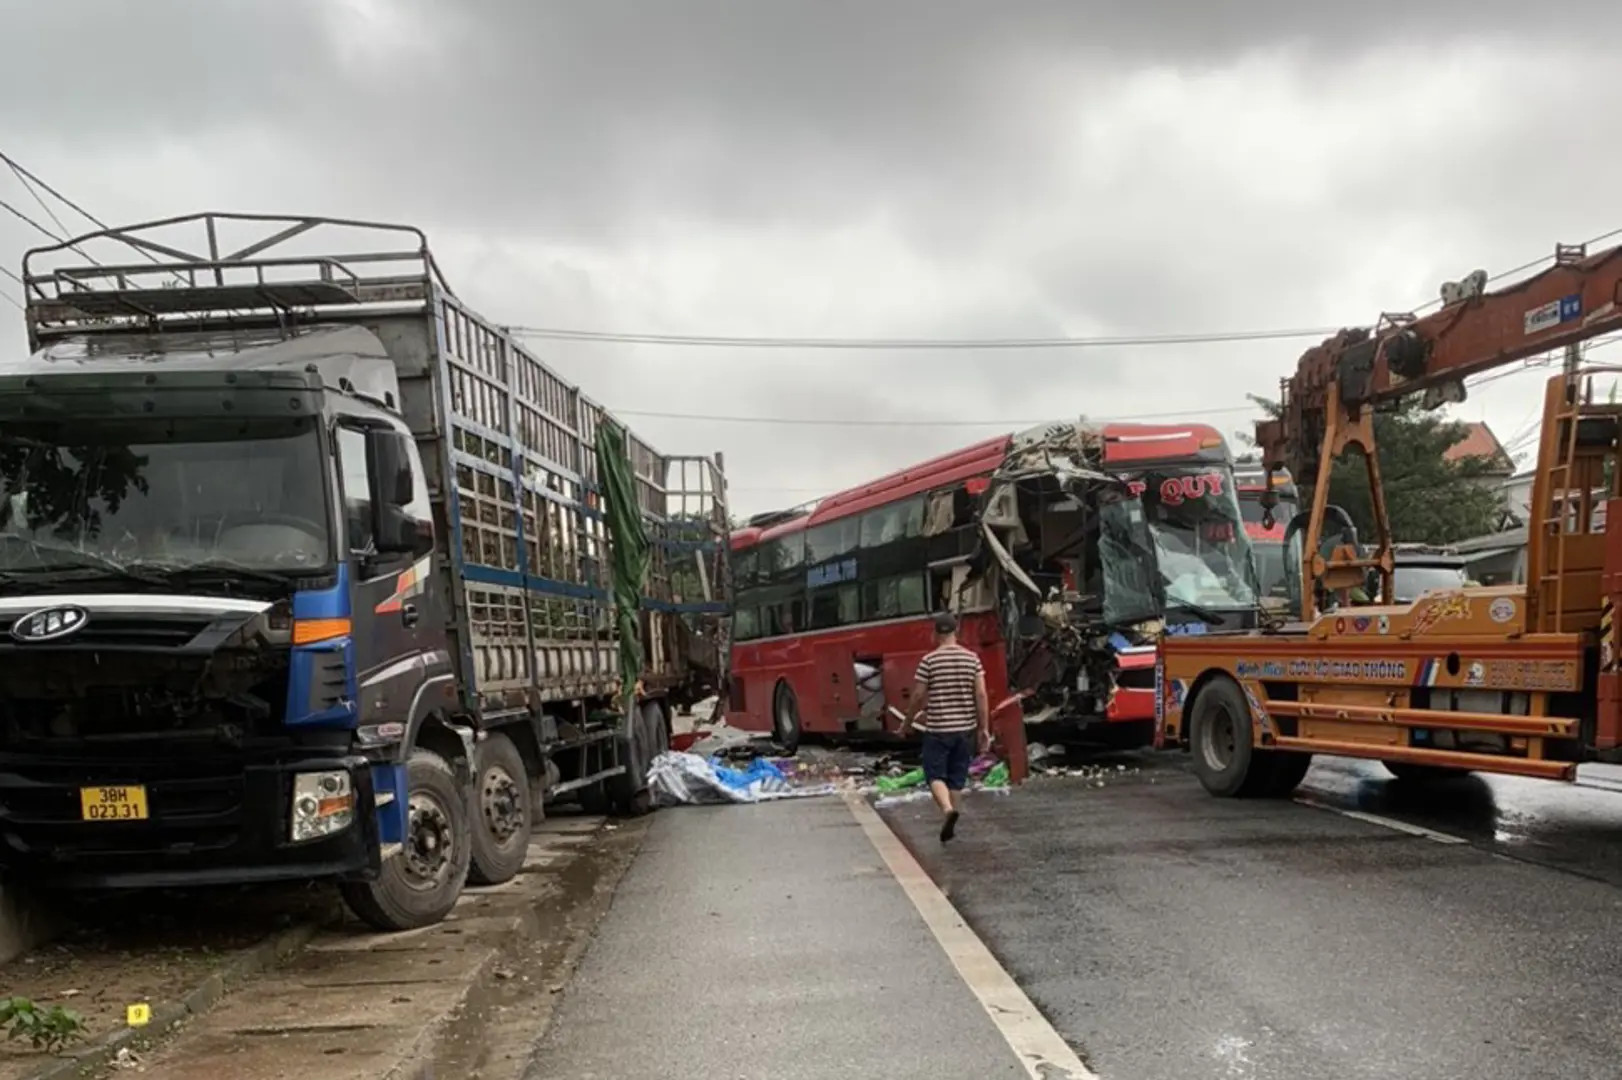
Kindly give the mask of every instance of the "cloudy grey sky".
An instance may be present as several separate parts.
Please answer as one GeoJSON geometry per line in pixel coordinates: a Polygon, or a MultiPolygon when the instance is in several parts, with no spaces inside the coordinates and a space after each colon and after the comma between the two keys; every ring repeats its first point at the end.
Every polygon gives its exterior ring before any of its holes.
{"type": "MultiPolygon", "coordinates": [[[[1612,192],[1622,151],[1606,134],[1622,98],[1613,70],[1622,6],[1571,0],[1547,16],[1502,0],[1103,2],[1084,0],[160,0],[0,0],[7,50],[0,72],[0,147],[102,218],[122,222],[206,209],[304,212],[406,220],[426,227],[459,295],[500,322],[613,331],[724,335],[938,337],[1111,335],[1353,324],[1431,299],[1442,278],[1506,267],[1622,225],[1612,192]]],[[[539,343],[550,363],[668,452],[726,450],[739,510],[791,503],[1001,430],[1058,415],[1200,414],[1229,432],[1248,424],[1244,392],[1271,392],[1306,342],[1038,352],[813,352],[539,343]],[[770,423],[781,419],[909,420],[905,427],[770,423]],[[631,412],[729,414],[761,422],[700,422],[631,412]]],[[[1497,379],[1458,411],[1509,438],[1528,425],[1539,373],[1497,379]]],[[[10,268],[39,236],[0,213],[0,261],[10,268]]],[[[0,299],[0,350],[24,348],[18,311],[0,299]]],[[[0,171],[0,200],[38,210],[12,176],[0,171]]]]}

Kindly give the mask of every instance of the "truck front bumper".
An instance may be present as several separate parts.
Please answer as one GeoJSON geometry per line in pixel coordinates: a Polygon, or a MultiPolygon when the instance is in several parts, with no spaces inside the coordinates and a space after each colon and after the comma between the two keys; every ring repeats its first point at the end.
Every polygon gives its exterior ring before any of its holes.
{"type": "Polygon", "coordinates": [[[172,760],[82,760],[0,753],[0,865],[10,877],[46,887],[83,888],[162,887],[341,877],[372,876],[379,866],[378,819],[370,762],[357,756],[316,754],[249,761],[199,759],[177,753],[172,760]],[[347,773],[354,803],[351,823],[327,836],[295,842],[292,838],[294,779],[300,773],[347,773]],[[83,794],[86,788],[139,789],[145,817],[89,820],[83,794]]]}

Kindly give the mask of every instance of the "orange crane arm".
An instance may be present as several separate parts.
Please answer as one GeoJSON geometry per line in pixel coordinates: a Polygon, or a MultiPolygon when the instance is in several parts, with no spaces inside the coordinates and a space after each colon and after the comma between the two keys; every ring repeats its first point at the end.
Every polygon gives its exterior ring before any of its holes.
{"type": "Polygon", "coordinates": [[[1374,328],[1345,329],[1303,354],[1293,376],[1283,382],[1279,417],[1257,423],[1257,442],[1269,473],[1286,467],[1297,480],[1315,477],[1304,542],[1302,618],[1312,621],[1319,587],[1330,593],[1349,589],[1371,571],[1379,572],[1383,602],[1391,602],[1394,564],[1372,422],[1376,407],[1421,392],[1428,408],[1465,399],[1464,378],[1622,328],[1622,245],[1588,256],[1585,246],[1559,246],[1549,269],[1490,293],[1485,272],[1477,270],[1461,281],[1442,285],[1443,308],[1423,319],[1412,314],[1384,315],[1374,328]],[[1331,465],[1347,448],[1360,451],[1366,464],[1377,535],[1372,553],[1345,542],[1326,556],[1321,548],[1331,465]]]}
{"type": "Polygon", "coordinates": [[[1338,391],[1339,407],[1355,419],[1363,409],[1423,391],[1432,405],[1461,399],[1464,378],[1622,328],[1622,245],[1588,256],[1582,246],[1560,245],[1552,266],[1515,284],[1488,293],[1485,273],[1478,270],[1461,282],[1442,286],[1443,308],[1427,316],[1385,315],[1374,328],[1345,329],[1302,355],[1295,374],[1284,382],[1280,417],[1257,423],[1257,442],[1270,469],[1287,468],[1298,478],[1313,473],[1325,442],[1331,387],[1338,391]]]}

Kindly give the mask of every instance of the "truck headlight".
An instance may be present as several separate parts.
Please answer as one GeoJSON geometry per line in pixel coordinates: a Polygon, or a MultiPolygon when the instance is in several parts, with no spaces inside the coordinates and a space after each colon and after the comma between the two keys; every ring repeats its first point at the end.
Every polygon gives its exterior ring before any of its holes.
{"type": "Polygon", "coordinates": [[[355,801],[349,774],[345,770],[295,774],[292,793],[290,837],[293,842],[311,840],[330,835],[350,826],[354,820],[355,801]]]}

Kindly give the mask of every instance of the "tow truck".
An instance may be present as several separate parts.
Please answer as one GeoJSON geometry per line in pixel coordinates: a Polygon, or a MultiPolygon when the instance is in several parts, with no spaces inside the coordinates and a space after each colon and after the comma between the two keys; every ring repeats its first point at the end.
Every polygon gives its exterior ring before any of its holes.
{"type": "Polygon", "coordinates": [[[1283,387],[1281,412],[1256,426],[1266,468],[1314,478],[1311,506],[1289,524],[1305,531],[1300,618],[1256,631],[1163,639],[1156,659],[1156,746],[1186,748],[1203,787],[1216,796],[1284,797],[1300,783],[1314,753],[1380,760],[1398,777],[1433,779],[1471,771],[1573,781],[1582,762],[1622,762],[1622,693],[1614,612],[1622,593],[1622,487],[1616,470],[1622,406],[1594,399],[1592,374],[1577,362],[1576,345],[1622,328],[1622,246],[1589,253],[1584,245],[1561,245],[1543,271],[1491,292],[1483,270],[1442,286],[1439,311],[1382,316],[1373,327],[1345,329],[1305,353],[1283,387]],[[1396,602],[1394,556],[1372,421],[1377,411],[1418,393],[1430,409],[1463,400],[1465,379],[1566,348],[1566,366],[1546,382],[1524,585],[1432,589],[1407,604],[1396,602]],[[1365,541],[1331,499],[1330,465],[1347,450],[1362,455],[1372,495],[1374,535],[1365,541]],[[1346,594],[1367,582],[1378,602],[1350,607],[1346,594]]]}

